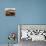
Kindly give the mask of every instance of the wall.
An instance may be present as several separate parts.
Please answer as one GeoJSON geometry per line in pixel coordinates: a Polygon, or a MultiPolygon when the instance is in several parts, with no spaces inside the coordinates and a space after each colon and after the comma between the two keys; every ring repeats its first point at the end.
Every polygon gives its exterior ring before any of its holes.
{"type": "MultiPolygon", "coordinates": [[[[11,32],[16,32],[17,34],[17,24],[46,24],[46,0],[4,0],[0,1],[0,44],[4,44],[9,42],[8,41],[7,37],[10,31],[11,32]],[[15,16],[11,17],[4,16],[4,8],[8,8],[6,7],[15,7],[16,9],[16,16],[14,17],[15,16]]],[[[16,41],[17,43],[17,40],[16,41]]]]}

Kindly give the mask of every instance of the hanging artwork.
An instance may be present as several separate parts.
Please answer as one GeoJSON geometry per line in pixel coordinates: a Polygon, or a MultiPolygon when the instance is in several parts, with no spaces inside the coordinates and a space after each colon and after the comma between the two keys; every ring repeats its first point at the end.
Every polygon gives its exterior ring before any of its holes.
{"type": "Polygon", "coordinates": [[[16,14],[16,9],[14,8],[5,8],[5,15],[8,16],[15,16],[16,14]]]}

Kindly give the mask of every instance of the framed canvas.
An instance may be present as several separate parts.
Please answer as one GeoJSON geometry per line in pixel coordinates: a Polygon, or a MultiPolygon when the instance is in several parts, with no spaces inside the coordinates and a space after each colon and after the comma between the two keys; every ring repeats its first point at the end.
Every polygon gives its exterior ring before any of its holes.
{"type": "Polygon", "coordinates": [[[5,16],[16,16],[16,9],[14,8],[5,8],[5,16]]]}

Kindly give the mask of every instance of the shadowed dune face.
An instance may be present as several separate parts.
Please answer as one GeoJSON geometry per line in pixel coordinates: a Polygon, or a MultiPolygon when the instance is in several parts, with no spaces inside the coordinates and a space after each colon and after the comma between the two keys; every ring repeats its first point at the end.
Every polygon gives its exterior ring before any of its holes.
{"type": "Polygon", "coordinates": [[[15,16],[15,10],[7,10],[5,14],[7,16],[15,16]]]}

